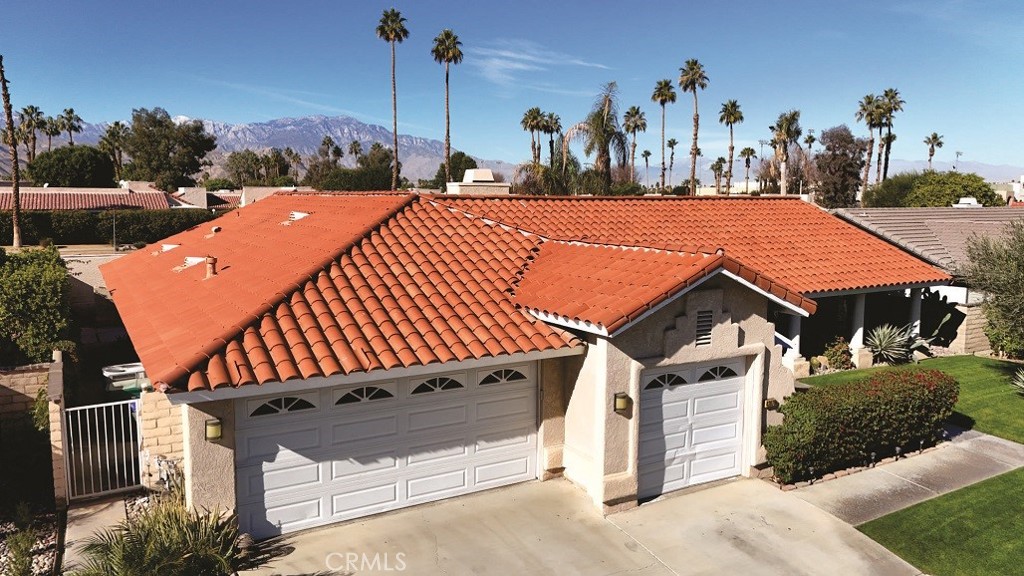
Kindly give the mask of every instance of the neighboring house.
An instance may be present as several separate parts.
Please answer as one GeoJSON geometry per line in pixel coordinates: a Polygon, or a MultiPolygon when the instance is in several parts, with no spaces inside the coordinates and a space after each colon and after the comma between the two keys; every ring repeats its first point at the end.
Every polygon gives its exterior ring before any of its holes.
{"type": "Polygon", "coordinates": [[[242,193],[228,190],[222,190],[211,192],[202,187],[182,187],[171,195],[180,205],[179,207],[190,208],[199,208],[213,210],[219,212],[236,208],[240,205],[242,193]]]}
{"type": "Polygon", "coordinates": [[[793,392],[802,323],[814,321],[828,300],[860,302],[851,315],[854,333],[863,332],[865,294],[948,283],[947,274],[797,198],[626,198],[460,197],[383,194],[292,194],[276,194],[210,223],[168,238],[158,250],[133,252],[100,268],[154,389],[141,398],[144,451],[182,462],[187,500],[194,506],[234,508],[244,529],[260,537],[331,523],[516,482],[566,475],[605,512],[636,506],[638,500],[703,482],[754,473],[764,460],[761,431],[782,417],[764,406],[793,392]],[[775,322],[784,320],[787,336],[776,332],[775,322]]]}
{"type": "Polygon", "coordinates": [[[295,192],[314,192],[313,187],[303,186],[284,187],[266,186],[244,186],[241,193],[239,206],[245,206],[278,193],[295,192]]]}
{"type": "MultiPolygon", "coordinates": [[[[174,200],[164,192],[150,188],[70,188],[40,187],[20,187],[20,209],[28,211],[77,210],[112,210],[135,209],[157,210],[168,209],[175,205],[174,200]]],[[[13,209],[13,193],[10,188],[0,189],[0,210],[8,211],[13,209]]]]}
{"type": "Polygon", "coordinates": [[[981,306],[985,294],[969,289],[959,271],[970,262],[967,250],[968,240],[974,235],[997,237],[1003,234],[1006,224],[1024,218],[1024,207],[993,207],[941,208],[856,208],[837,210],[836,215],[944,270],[954,277],[953,285],[933,288],[928,303],[924,333],[929,336],[945,315],[950,313],[950,319],[940,329],[940,342],[959,354],[991,353],[991,346],[984,332],[985,319],[981,306]]]}

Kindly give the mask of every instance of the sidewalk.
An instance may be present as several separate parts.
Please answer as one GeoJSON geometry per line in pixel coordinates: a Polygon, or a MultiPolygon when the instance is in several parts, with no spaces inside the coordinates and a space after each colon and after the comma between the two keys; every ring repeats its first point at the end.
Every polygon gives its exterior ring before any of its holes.
{"type": "Polygon", "coordinates": [[[918,503],[1009,471],[1024,466],[1024,445],[974,431],[959,431],[950,442],[940,445],[939,449],[909,457],[854,474],[795,490],[791,494],[828,512],[848,523],[856,526],[918,503]]]}
{"type": "Polygon", "coordinates": [[[101,529],[112,528],[125,519],[125,506],[123,497],[116,497],[115,499],[81,504],[72,504],[67,513],[67,520],[62,572],[69,570],[84,560],[80,548],[83,541],[101,529]]]}

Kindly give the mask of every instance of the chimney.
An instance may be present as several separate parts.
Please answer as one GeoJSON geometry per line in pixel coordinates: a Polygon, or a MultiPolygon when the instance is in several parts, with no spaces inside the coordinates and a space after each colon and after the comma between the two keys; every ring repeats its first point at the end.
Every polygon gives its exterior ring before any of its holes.
{"type": "Polygon", "coordinates": [[[217,275],[217,257],[207,256],[205,260],[206,264],[206,275],[205,279],[209,279],[217,275]]]}

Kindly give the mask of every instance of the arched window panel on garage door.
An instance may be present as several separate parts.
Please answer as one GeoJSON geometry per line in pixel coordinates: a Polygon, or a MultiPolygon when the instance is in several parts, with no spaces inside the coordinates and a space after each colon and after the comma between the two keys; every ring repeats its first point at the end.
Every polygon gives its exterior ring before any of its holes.
{"type": "Polygon", "coordinates": [[[727,366],[716,366],[705,370],[698,380],[699,382],[703,382],[723,379],[737,376],[736,371],[727,366]]]}
{"type": "Polygon", "coordinates": [[[284,396],[263,400],[255,400],[249,402],[249,411],[248,413],[250,417],[257,417],[298,412],[316,409],[315,399],[315,395],[303,395],[301,396],[284,396]]]}
{"type": "Polygon", "coordinates": [[[339,391],[338,396],[335,402],[336,406],[391,399],[395,398],[395,393],[391,390],[391,386],[383,385],[379,386],[366,386],[344,391],[339,391]]]}
{"type": "Polygon", "coordinates": [[[413,395],[427,394],[436,392],[463,389],[465,386],[459,381],[449,377],[434,377],[423,381],[413,386],[411,393],[413,395]]]}
{"type": "Polygon", "coordinates": [[[676,373],[666,373],[654,377],[648,381],[643,390],[653,390],[672,387],[686,384],[688,383],[684,377],[676,373]]]}
{"type": "Polygon", "coordinates": [[[501,369],[495,370],[489,373],[480,380],[480,385],[484,386],[491,385],[498,385],[502,384],[527,381],[528,377],[518,369],[501,369]]]}

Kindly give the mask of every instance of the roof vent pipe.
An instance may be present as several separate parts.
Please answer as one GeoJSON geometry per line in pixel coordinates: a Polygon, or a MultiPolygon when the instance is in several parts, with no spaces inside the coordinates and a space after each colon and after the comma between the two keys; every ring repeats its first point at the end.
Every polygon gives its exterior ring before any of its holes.
{"type": "Polygon", "coordinates": [[[207,256],[205,260],[206,264],[206,275],[205,279],[209,279],[217,275],[217,257],[207,256]]]}

